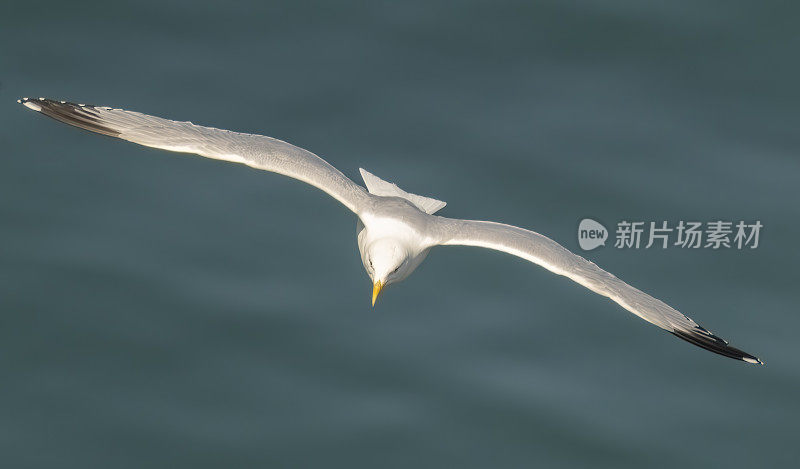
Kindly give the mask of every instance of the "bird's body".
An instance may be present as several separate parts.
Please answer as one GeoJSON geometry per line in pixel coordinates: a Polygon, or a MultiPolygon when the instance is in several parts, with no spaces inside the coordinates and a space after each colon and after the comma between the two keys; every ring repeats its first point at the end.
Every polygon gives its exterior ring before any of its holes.
{"type": "Polygon", "coordinates": [[[239,133],[170,120],[124,110],[49,100],[24,98],[18,102],[29,108],[60,121],[98,133],[165,150],[192,153],[211,158],[241,163],[257,168],[286,175],[310,184],[328,193],[357,215],[357,241],[363,264],[373,283],[373,302],[385,286],[403,280],[417,268],[435,246],[459,245],[488,248],[520,257],[570,279],[601,295],[606,296],[637,316],[694,344],[716,353],[751,363],[762,363],[759,359],[731,346],[670,306],[631,286],[582,257],[574,254],[549,238],[529,230],[499,223],[441,217],[435,213],[446,205],[438,200],[409,193],[361,169],[366,189],[354,182],[316,155],[293,145],[265,136],[239,133]]]}
{"type": "Polygon", "coordinates": [[[406,200],[397,197],[375,196],[372,207],[360,215],[357,227],[357,238],[359,250],[366,271],[376,280],[380,280],[384,286],[389,283],[387,277],[396,267],[400,267],[393,277],[393,282],[403,280],[423,261],[432,247],[436,244],[434,239],[427,235],[428,228],[434,221],[434,216],[425,213],[406,200]],[[376,270],[375,261],[385,257],[387,261],[376,264],[386,271],[376,270]],[[396,266],[395,260],[400,261],[396,266]]]}

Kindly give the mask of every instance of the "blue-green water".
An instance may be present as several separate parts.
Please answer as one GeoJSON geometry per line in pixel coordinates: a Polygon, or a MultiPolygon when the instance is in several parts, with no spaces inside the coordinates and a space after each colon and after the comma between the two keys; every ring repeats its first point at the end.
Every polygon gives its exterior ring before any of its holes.
{"type": "Polygon", "coordinates": [[[0,416],[0,460],[5,468],[257,467],[787,467],[796,465],[800,388],[798,255],[799,97],[797,5],[787,2],[423,2],[321,3],[139,2],[7,2],[0,6],[0,416]],[[649,325],[605,299],[519,259],[471,248],[441,248],[405,282],[388,290],[374,310],[369,306],[370,285],[357,254],[354,217],[326,195],[292,180],[236,165],[148,149],[82,132],[31,113],[14,100],[38,95],[130,109],[225,128],[274,135],[316,152],[355,179],[361,166],[411,191],[448,201],[442,215],[503,221],[543,232],[575,251],[578,220],[762,220],[761,246],[754,250],[595,250],[585,256],[631,283],[659,297],[768,364],[758,368],[708,353],[649,325]]]}

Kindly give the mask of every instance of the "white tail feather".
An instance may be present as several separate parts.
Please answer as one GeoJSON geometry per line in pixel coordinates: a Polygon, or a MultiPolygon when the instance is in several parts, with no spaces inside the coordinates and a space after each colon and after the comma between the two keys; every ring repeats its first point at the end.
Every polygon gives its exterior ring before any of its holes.
{"type": "Polygon", "coordinates": [[[445,206],[446,202],[431,198],[409,193],[401,189],[395,184],[383,180],[360,167],[360,172],[369,192],[374,195],[392,197],[399,197],[408,200],[421,210],[429,214],[433,214],[445,206]]]}

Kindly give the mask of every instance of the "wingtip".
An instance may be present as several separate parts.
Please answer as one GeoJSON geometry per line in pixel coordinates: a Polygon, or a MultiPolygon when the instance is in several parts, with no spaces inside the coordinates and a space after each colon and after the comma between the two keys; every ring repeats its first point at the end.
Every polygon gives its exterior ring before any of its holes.
{"type": "Polygon", "coordinates": [[[669,332],[695,345],[720,355],[748,363],[763,365],[763,361],[756,357],[729,345],[728,342],[717,336],[700,326],[698,326],[690,330],[683,330],[677,329],[669,332]]]}
{"type": "Polygon", "coordinates": [[[120,132],[110,127],[107,122],[103,121],[101,116],[98,114],[98,110],[107,110],[111,108],[82,104],[78,104],[65,101],[58,101],[42,97],[37,98],[22,98],[19,102],[30,109],[41,113],[58,121],[90,131],[114,137],[119,137],[120,132]]]}
{"type": "Polygon", "coordinates": [[[41,111],[41,106],[35,102],[38,101],[45,101],[45,98],[32,99],[27,97],[23,97],[25,98],[18,99],[17,102],[32,110],[39,112],[41,111]]]}

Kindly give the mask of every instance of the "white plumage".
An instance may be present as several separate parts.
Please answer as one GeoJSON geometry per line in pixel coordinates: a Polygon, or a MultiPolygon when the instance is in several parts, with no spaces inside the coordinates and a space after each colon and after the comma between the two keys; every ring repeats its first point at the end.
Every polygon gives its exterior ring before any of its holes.
{"type": "Polygon", "coordinates": [[[352,181],[328,163],[309,151],[270,137],[235,132],[170,120],[125,110],[78,104],[41,98],[34,100],[26,98],[18,101],[30,109],[71,125],[147,146],[239,163],[295,178],[323,190],[358,216],[358,244],[364,266],[373,281],[373,302],[384,286],[403,280],[423,261],[431,248],[446,245],[461,245],[487,248],[515,255],[568,278],[601,295],[606,296],[637,316],[690,342],[719,354],[751,363],[762,363],[759,359],[731,346],[667,304],[633,287],[543,235],[517,227],[492,222],[454,219],[433,215],[445,206],[445,202],[409,193],[361,169],[367,190],[352,181]]]}

